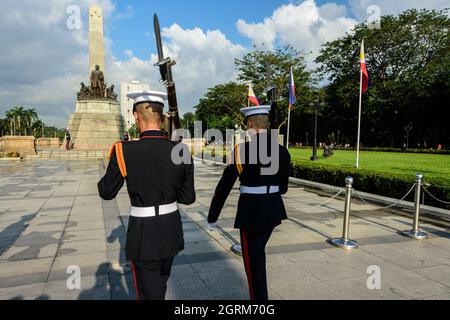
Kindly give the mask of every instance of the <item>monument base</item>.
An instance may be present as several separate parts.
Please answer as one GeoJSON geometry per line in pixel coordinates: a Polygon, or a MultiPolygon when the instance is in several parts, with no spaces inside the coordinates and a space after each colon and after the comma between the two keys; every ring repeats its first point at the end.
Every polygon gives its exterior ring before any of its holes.
{"type": "Polygon", "coordinates": [[[71,130],[72,143],[74,150],[108,150],[116,142],[120,140],[126,129],[124,119],[120,111],[120,106],[118,102],[106,101],[89,100],[85,101],[78,101],[76,105],[76,112],[72,114],[68,126],[71,130]]]}
{"type": "Polygon", "coordinates": [[[35,136],[5,136],[0,138],[0,151],[4,154],[13,153],[15,152],[20,154],[20,156],[29,155],[36,155],[35,142],[35,136]]]}

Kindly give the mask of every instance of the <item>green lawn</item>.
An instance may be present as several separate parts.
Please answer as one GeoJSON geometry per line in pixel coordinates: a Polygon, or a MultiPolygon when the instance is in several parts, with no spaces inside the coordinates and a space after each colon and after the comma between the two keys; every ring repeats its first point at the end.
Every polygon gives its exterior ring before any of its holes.
{"type": "MultiPolygon", "coordinates": [[[[402,153],[382,152],[366,151],[360,153],[360,168],[383,172],[404,173],[413,175],[417,172],[421,172],[425,178],[435,178],[450,181],[450,155],[417,154],[411,153],[402,153]]],[[[318,154],[320,159],[317,163],[333,166],[341,166],[352,168],[356,167],[356,151],[334,150],[335,153],[333,157],[326,159],[322,157],[323,153],[323,149],[319,149],[318,154]]],[[[310,158],[312,154],[312,149],[296,149],[294,148],[290,150],[293,162],[307,161],[311,163],[310,158]]]]}

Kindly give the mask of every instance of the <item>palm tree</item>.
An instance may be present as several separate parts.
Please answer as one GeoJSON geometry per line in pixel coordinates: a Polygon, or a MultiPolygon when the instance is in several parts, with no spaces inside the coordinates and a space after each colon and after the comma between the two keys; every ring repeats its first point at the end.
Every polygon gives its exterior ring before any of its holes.
{"type": "Polygon", "coordinates": [[[38,119],[38,116],[36,111],[33,107],[33,109],[24,110],[24,111],[22,116],[26,126],[25,127],[25,133],[26,135],[28,128],[29,130],[31,135],[32,131],[32,127],[34,122],[35,123],[38,119]]]}
{"type": "Polygon", "coordinates": [[[6,119],[5,119],[9,125],[10,129],[10,136],[15,135],[15,113],[11,110],[10,110],[6,112],[6,119]],[[14,131],[13,129],[14,126],[14,131]]]}

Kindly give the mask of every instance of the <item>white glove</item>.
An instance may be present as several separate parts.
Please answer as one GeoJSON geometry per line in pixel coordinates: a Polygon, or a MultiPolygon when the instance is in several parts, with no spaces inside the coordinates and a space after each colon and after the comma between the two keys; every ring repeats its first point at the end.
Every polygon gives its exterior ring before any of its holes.
{"type": "Polygon", "coordinates": [[[211,231],[216,231],[218,230],[217,227],[216,223],[208,223],[207,226],[208,230],[211,231]]]}

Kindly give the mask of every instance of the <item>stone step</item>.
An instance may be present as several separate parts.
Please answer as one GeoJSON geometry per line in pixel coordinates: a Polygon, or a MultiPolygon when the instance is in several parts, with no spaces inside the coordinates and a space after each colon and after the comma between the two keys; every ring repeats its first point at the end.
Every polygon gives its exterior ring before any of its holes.
{"type": "Polygon", "coordinates": [[[28,159],[60,159],[77,160],[81,160],[94,159],[101,160],[106,159],[108,155],[108,151],[103,151],[99,150],[99,151],[94,150],[88,151],[81,151],[73,150],[69,151],[65,150],[51,150],[53,151],[46,150],[38,151],[38,154],[34,156],[29,156],[28,159]]]}

